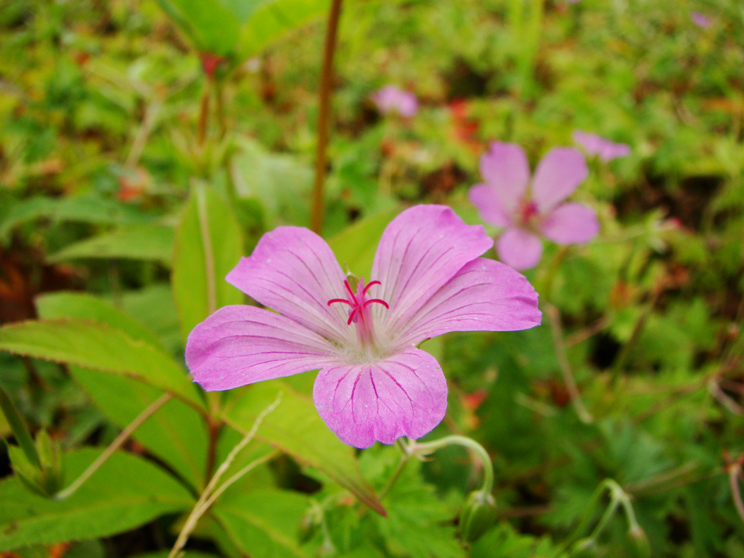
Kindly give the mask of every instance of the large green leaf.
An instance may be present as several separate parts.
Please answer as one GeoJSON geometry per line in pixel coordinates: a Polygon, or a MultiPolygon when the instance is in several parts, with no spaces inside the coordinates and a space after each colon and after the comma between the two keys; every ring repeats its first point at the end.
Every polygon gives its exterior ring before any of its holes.
{"type": "Polygon", "coordinates": [[[254,385],[237,392],[224,409],[224,419],[239,431],[246,432],[251,428],[258,415],[276,399],[279,391],[284,392],[279,406],[263,420],[256,437],[291,455],[299,462],[319,469],[356,495],[364,504],[384,515],[384,509],[372,489],[362,476],[358,467],[353,448],[341,443],[322,421],[311,399],[297,393],[284,382],[274,381],[254,385]]]}
{"type": "Polygon", "coordinates": [[[165,391],[170,392],[197,408],[203,408],[203,401],[188,376],[175,360],[158,349],[142,341],[132,339],[123,331],[98,323],[74,319],[22,322],[0,328],[0,350],[36,358],[66,363],[131,377],[165,391]]]}
{"type": "Polygon", "coordinates": [[[387,226],[400,211],[396,209],[382,212],[362,220],[347,228],[329,240],[330,245],[345,272],[347,267],[351,272],[359,276],[365,276],[369,281],[373,261],[376,250],[383,232],[387,226]]]}
{"type": "MultiPolygon", "coordinates": [[[[0,483],[0,552],[35,543],[52,543],[107,536],[129,530],[145,523],[163,514],[184,511],[193,506],[193,499],[184,487],[161,469],[146,460],[127,453],[117,452],[70,497],[62,501],[47,499],[31,494],[15,476],[0,483]]],[[[90,448],[77,451],[64,456],[67,479],[71,481],[78,477],[102,451],[90,448]]]]}
{"type": "Polygon", "coordinates": [[[306,558],[309,556],[300,548],[297,538],[299,524],[309,505],[308,498],[298,493],[278,490],[257,490],[245,493],[234,492],[225,494],[217,503],[212,511],[230,537],[246,554],[256,558],[306,558]]]}
{"type": "Polygon", "coordinates": [[[47,320],[65,318],[75,318],[102,323],[123,331],[132,339],[142,341],[159,348],[163,348],[156,335],[136,320],[114,307],[111,303],[89,294],[74,292],[56,292],[46,294],[36,297],[35,303],[39,317],[47,320]]]}
{"type": "Polygon", "coordinates": [[[172,256],[175,232],[169,227],[154,225],[140,225],[123,228],[72,244],[47,258],[51,262],[56,262],[77,259],[100,258],[114,258],[148,260],[152,260],[169,264],[172,256]]]}
{"type": "Polygon", "coordinates": [[[236,266],[243,254],[243,245],[240,227],[230,208],[215,191],[198,183],[193,190],[191,198],[187,204],[177,231],[172,280],[173,293],[179,315],[182,336],[184,341],[192,329],[217,309],[225,305],[238,304],[244,302],[244,295],[225,281],[225,276],[236,266]]]}

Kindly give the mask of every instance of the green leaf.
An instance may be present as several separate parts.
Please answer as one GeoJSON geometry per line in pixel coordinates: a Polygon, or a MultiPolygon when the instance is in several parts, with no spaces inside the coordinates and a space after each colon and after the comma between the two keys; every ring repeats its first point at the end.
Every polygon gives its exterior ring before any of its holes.
{"type": "Polygon", "coordinates": [[[131,338],[124,332],[101,324],[75,319],[65,319],[52,321],[34,321],[13,324],[0,328],[0,350],[31,357],[66,363],[131,377],[165,391],[170,392],[198,409],[203,408],[203,403],[196,389],[183,369],[169,356],[151,345],[131,338]]]}
{"type": "Polygon", "coordinates": [[[238,40],[239,34],[239,23],[235,14],[228,9],[218,0],[157,0],[164,10],[190,38],[196,50],[223,56],[230,54],[238,40]]]}
{"type": "Polygon", "coordinates": [[[362,477],[352,448],[341,443],[323,422],[310,398],[298,394],[283,382],[274,381],[253,385],[238,392],[225,407],[224,419],[239,431],[248,433],[259,413],[275,400],[279,391],[283,392],[282,400],[275,411],[266,416],[255,437],[289,454],[302,464],[315,467],[355,494],[359,500],[374,510],[384,515],[384,509],[371,487],[362,477]]]}
{"type": "Polygon", "coordinates": [[[75,197],[59,199],[51,199],[43,197],[37,197],[25,200],[13,206],[0,224],[0,240],[6,240],[12,229],[23,223],[40,218],[48,218],[54,221],[71,221],[98,224],[127,224],[142,223],[150,221],[151,217],[132,207],[113,201],[97,197],[75,197]]]}
{"type": "MultiPolygon", "coordinates": [[[[139,457],[118,451],[77,491],[66,500],[57,501],[36,496],[28,492],[14,476],[0,483],[0,551],[5,551],[36,543],[46,544],[108,536],[132,529],[166,513],[185,511],[193,505],[193,499],[185,488],[161,469],[139,457]]],[[[83,449],[64,456],[67,477],[71,481],[78,477],[102,451],[97,449],[83,449]]]]}
{"type": "MultiPolygon", "coordinates": [[[[147,450],[167,464],[186,481],[199,490],[203,490],[207,450],[207,433],[205,423],[194,409],[177,399],[171,399],[134,431],[132,437],[144,446],[147,450]]],[[[145,409],[161,396],[162,391],[127,377],[101,373],[71,365],[70,372],[74,380],[80,385],[107,419],[122,429],[126,427],[145,409]]]]}
{"type": "Polygon", "coordinates": [[[309,504],[307,497],[294,492],[275,490],[256,490],[247,493],[235,491],[225,494],[214,507],[212,511],[230,537],[246,554],[256,558],[305,558],[309,556],[301,549],[297,540],[298,526],[309,504]]]}
{"type": "Polygon", "coordinates": [[[178,317],[170,285],[164,284],[153,284],[141,290],[124,292],[121,295],[121,307],[129,315],[135,318],[154,332],[171,353],[179,353],[184,349],[179,328],[178,317]]]}
{"type": "Polygon", "coordinates": [[[359,276],[364,276],[371,280],[370,275],[375,253],[381,237],[386,227],[398,214],[400,210],[396,209],[383,212],[361,220],[330,239],[329,244],[345,272],[347,265],[351,272],[359,276]]]}
{"type": "MultiPolygon", "coordinates": [[[[240,31],[240,41],[238,46],[240,59],[244,59],[256,54],[285,34],[328,12],[330,8],[330,0],[264,0],[252,13],[240,31]]],[[[235,3],[237,0],[223,0],[224,2],[235,3]]]]}
{"type": "Polygon", "coordinates": [[[102,323],[121,330],[135,341],[143,341],[158,348],[163,348],[157,337],[147,328],[134,319],[117,309],[110,303],[92,295],[73,292],[56,292],[42,295],[35,298],[35,303],[39,317],[48,320],[64,318],[75,318],[102,323]]]}
{"type": "Polygon", "coordinates": [[[53,263],[76,259],[99,258],[116,258],[159,261],[168,265],[171,260],[175,234],[173,228],[155,225],[140,225],[120,229],[75,243],[48,257],[47,260],[53,263]]]}
{"type": "Polygon", "coordinates": [[[177,231],[172,280],[173,293],[179,315],[182,336],[185,341],[192,329],[217,309],[225,305],[240,304],[244,301],[244,294],[225,281],[225,277],[238,263],[243,254],[241,229],[230,208],[213,190],[202,185],[196,185],[188,202],[177,231]]]}

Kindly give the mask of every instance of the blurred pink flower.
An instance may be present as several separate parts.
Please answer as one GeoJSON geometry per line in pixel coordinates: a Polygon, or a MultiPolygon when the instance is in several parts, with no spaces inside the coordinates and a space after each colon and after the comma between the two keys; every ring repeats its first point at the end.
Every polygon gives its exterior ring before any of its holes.
{"type": "Polygon", "coordinates": [[[403,435],[416,439],[431,431],[443,419],[447,404],[447,382],[436,359],[416,346],[424,340],[450,331],[510,331],[534,327],[542,321],[535,290],[521,274],[498,262],[478,257],[494,245],[481,226],[467,226],[449,207],[432,205],[409,208],[386,227],[376,253],[369,283],[350,284],[325,240],[301,227],[280,227],[262,237],[250,258],[243,258],[227,277],[228,282],[276,312],[251,306],[227,306],[218,310],[190,332],[186,349],[186,362],[196,382],[209,391],[229,389],[256,382],[319,369],[313,392],[314,403],[326,424],[344,443],[364,449],[377,441],[390,444],[403,435]]]}
{"type": "Polygon", "coordinates": [[[579,144],[586,151],[588,155],[597,155],[602,161],[607,162],[617,158],[628,156],[631,150],[629,145],[621,143],[615,143],[600,136],[577,130],[573,132],[572,137],[575,143],[579,144]]]}
{"type": "Polygon", "coordinates": [[[402,116],[408,118],[414,116],[418,110],[418,102],[416,96],[412,93],[401,89],[394,85],[388,85],[377,91],[370,96],[380,112],[385,113],[396,112],[402,116]]]}
{"type": "Polygon", "coordinates": [[[699,12],[691,12],[691,18],[696,25],[702,28],[707,28],[711,26],[712,22],[710,18],[699,12]]]}
{"type": "Polygon", "coordinates": [[[482,220],[492,225],[506,228],[497,241],[497,252],[500,260],[519,271],[533,267],[539,262],[542,252],[541,235],[558,244],[584,244],[598,234],[599,226],[595,212],[590,208],[578,203],[561,203],[572,194],[589,173],[582,153],[575,148],[555,148],[549,151],[539,163],[530,186],[530,170],[525,153],[519,145],[506,143],[492,142],[490,151],[481,157],[480,170],[485,182],[471,187],[468,198],[476,207],[482,220]]]}

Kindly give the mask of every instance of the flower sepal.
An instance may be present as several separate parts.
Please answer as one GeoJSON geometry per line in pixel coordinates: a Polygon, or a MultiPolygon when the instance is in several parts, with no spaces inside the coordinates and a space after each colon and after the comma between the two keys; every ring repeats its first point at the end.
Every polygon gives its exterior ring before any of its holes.
{"type": "Polygon", "coordinates": [[[496,517],[496,505],[492,494],[479,490],[470,493],[463,506],[460,518],[459,527],[461,536],[464,541],[471,543],[475,541],[479,538],[495,523],[496,517]]]}

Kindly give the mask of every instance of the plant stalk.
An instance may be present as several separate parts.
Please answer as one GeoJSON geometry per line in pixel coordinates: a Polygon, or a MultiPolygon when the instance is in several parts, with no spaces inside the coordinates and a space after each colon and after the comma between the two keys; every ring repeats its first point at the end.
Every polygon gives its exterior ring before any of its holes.
{"type": "Polygon", "coordinates": [[[324,46],[324,53],[319,96],[319,107],[318,138],[316,152],[315,177],[312,201],[311,228],[316,234],[321,234],[323,222],[323,187],[326,170],[326,153],[329,135],[333,73],[333,59],[336,47],[337,32],[341,9],[341,0],[332,0],[324,46]]]}

